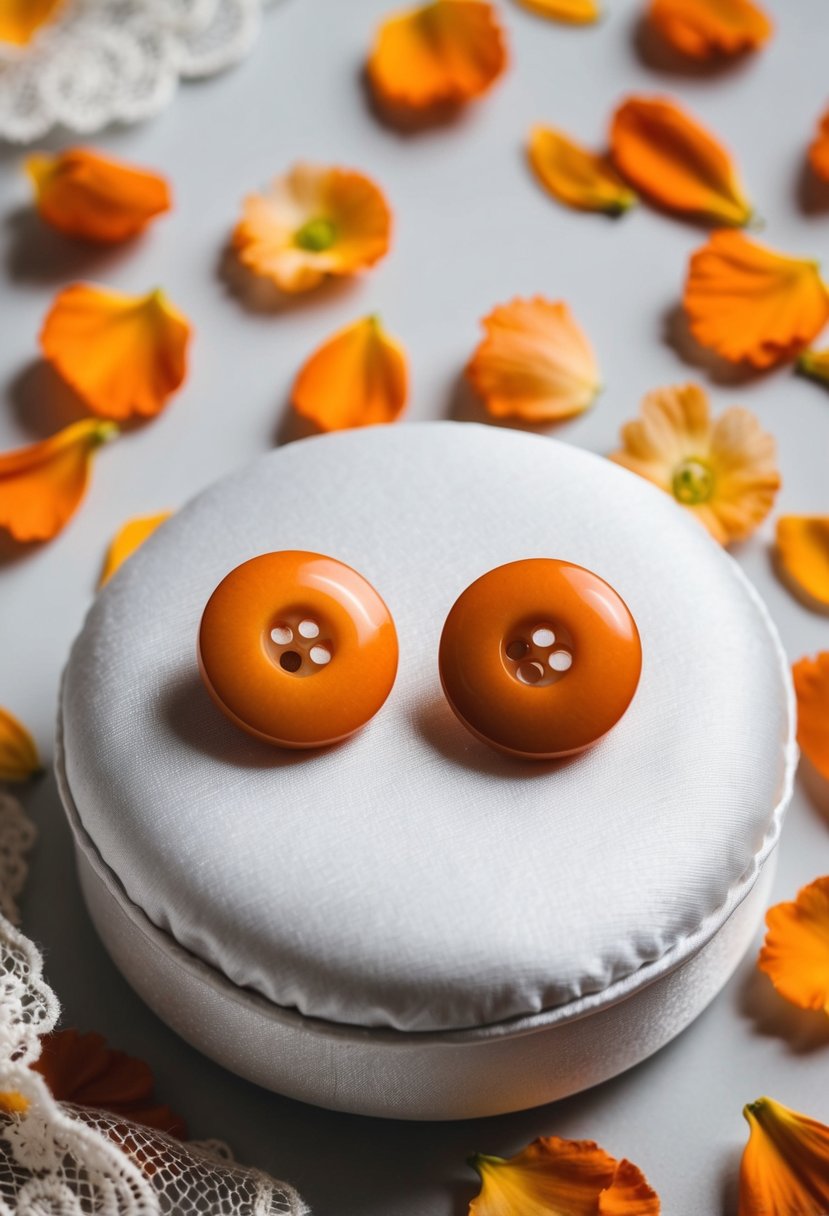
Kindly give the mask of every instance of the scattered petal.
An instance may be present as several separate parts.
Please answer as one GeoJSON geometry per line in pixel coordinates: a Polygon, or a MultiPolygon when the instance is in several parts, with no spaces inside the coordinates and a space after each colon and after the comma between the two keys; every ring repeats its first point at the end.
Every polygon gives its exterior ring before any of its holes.
{"type": "Polygon", "coordinates": [[[63,0],[0,0],[0,42],[21,46],[28,44],[40,28],[54,18],[63,4],[63,0]]]}
{"type": "Polygon", "coordinates": [[[42,767],[35,742],[27,728],[14,716],[8,711],[0,707],[0,782],[25,782],[40,771],[42,767]]]}
{"type": "Polygon", "coordinates": [[[809,149],[809,162],[815,174],[823,180],[829,182],[829,108],[821,117],[818,127],[818,132],[809,149]]]}
{"type": "Polygon", "coordinates": [[[749,410],[736,406],[726,409],[715,421],[711,418],[708,396],[699,385],[689,384],[652,391],[643,400],[640,418],[622,426],[622,448],[610,458],[649,480],[674,497],[678,503],[693,513],[717,541],[723,545],[746,538],[769,513],[780,485],[773,437],[762,430],[756,417],[749,410]]]}
{"type": "Polygon", "coordinates": [[[482,1180],[481,1190],[469,1207],[470,1216],[659,1216],[660,1202],[637,1167],[626,1161],[618,1162],[592,1141],[577,1141],[549,1137],[537,1139],[510,1160],[480,1154],[470,1160],[482,1180]]]}
{"type": "Polygon", "coordinates": [[[744,362],[758,369],[766,369],[778,362],[793,358],[820,332],[829,317],[829,291],[820,276],[817,262],[776,253],[736,232],[714,232],[705,246],[692,255],[682,303],[695,339],[731,362],[744,362]]]}
{"type": "Polygon", "coordinates": [[[157,528],[171,516],[172,512],[167,511],[154,515],[132,519],[123,525],[114,538],[108,550],[99,586],[103,586],[123,563],[132,555],[157,528]]]}
{"type": "Polygon", "coordinates": [[[12,1115],[25,1114],[29,1107],[29,1103],[25,1096],[15,1091],[4,1091],[0,1093],[0,1112],[12,1115]]]}
{"type": "Polygon", "coordinates": [[[603,212],[610,215],[621,215],[637,202],[637,196],[617,174],[607,157],[595,154],[573,142],[561,132],[553,128],[536,125],[531,132],[528,152],[531,165],[540,181],[552,195],[565,204],[576,209],[603,212]]]}
{"type": "Polygon", "coordinates": [[[108,1047],[104,1038],[96,1033],[80,1033],[75,1029],[52,1031],[42,1039],[42,1054],[31,1068],[43,1076],[54,1098],[59,1101],[103,1110],[155,1128],[178,1138],[185,1138],[187,1134],[185,1123],[166,1106],[154,1103],[154,1081],[152,1072],[146,1063],[108,1047]]]}
{"type": "Polygon", "coordinates": [[[374,264],[389,251],[392,213],[380,188],[369,178],[355,171],[337,168],[321,168],[299,163],[286,175],[275,179],[267,193],[251,195],[244,201],[242,218],[234,231],[232,242],[240,262],[252,273],[272,281],[283,293],[300,293],[315,287],[329,276],[350,276],[374,264]]]}
{"type": "Polygon", "coordinates": [[[808,377],[819,381],[829,386],[829,348],[817,351],[813,350],[804,351],[797,360],[797,370],[802,374],[808,377]]]}
{"type": "Polygon", "coordinates": [[[768,930],[758,961],[758,967],[769,976],[780,995],[793,1004],[804,1009],[829,1011],[829,876],[818,879],[798,892],[796,901],[781,903],[769,909],[766,916],[768,930]]]}
{"type": "Polygon", "coordinates": [[[28,158],[25,166],[35,188],[37,210],[42,219],[65,235],[102,243],[117,243],[137,235],[157,216],[171,208],[170,192],[165,178],[87,149],[79,148],[65,151],[55,156],[39,152],[28,158]]]}
{"type": "Polygon", "coordinates": [[[797,738],[800,749],[824,779],[829,780],[829,650],[818,654],[815,659],[804,657],[793,666],[793,676],[798,708],[797,738]]]}
{"type": "Polygon", "coordinates": [[[558,421],[582,412],[592,404],[601,386],[597,363],[589,342],[564,302],[551,302],[541,297],[526,300],[518,299],[494,309],[481,322],[486,335],[476,349],[466,369],[466,375],[490,414],[496,417],[512,417],[534,422],[558,421]]]}
{"type": "Polygon", "coordinates": [[[829,612],[829,516],[780,516],[777,521],[776,542],[779,571],[789,586],[810,604],[829,612]]]}
{"type": "Polygon", "coordinates": [[[114,424],[95,420],[83,420],[67,427],[48,439],[18,450],[0,455],[0,524],[17,542],[48,541],[64,527],[83,499],[88,483],[92,455],[97,448],[116,434],[118,429],[114,424]]]}
{"type": "Polygon", "coordinates": [[[150,417],[158,414],[186,377],[190,325],[159,289],[139,298],[125,295],[95,285],[75,284],[59,292],[41,330],[40,341],[44,356],[94,413],[101,417],[121,421],[135,416],[150,417]]]}
{"type": "Polygon", "coordinates": [[[754,209],[745,197],[733,162],[729,154],[714,136],[670,99],[631,97],[617,109],[612,122],[610,139],[612,155],[617,168],[634,187],[657,204],[681,216],[711,221],[719,225],[743,226],[751,220],[754,209]]]}
{"type": "Polygon", "coordinates": [[[795,1112],[764,1096],[745,1107],[743,1113],[750,1127],[750,1136],[741,1161],[738,1216],[824,1216],[829,1210],[829,1128],[815,1120],[795,1112]]]}
{"type": "Polygon", "coordinates": [[[376,317],[369,316],[339,331],[318,348],[303,366],[295,382],[292,395],[294,408],[324,431],[393,422],[405,408],[408,392],[407,360],[403,348],[387,334],[376,317]]]}
{"type": "Polygon", "coordinates": [[[597,0],[517,0],[521,6],[544,17],[564,23],[581,25],[586,24],[593,24],[601,18],[601,8],[597,0]]]}
{"type": "Polygon", "coordinates": [[[402,118],[423,116],[460,106],[486,92],[503,72],[507,63],[505,37],[493,5],[486,0],[434,0],[428,4],[392,15],[378,29],[367,65],[368,79],[377,102],[385,110],[402,118]]]}
{"type": "Polygon", "coordinates": [[[739,55],[758,49],[771,37],[774,28],[772,22],[752,0],[651,0],[646,18],[673,49],[694,60],[707,61],[739,55]]]}

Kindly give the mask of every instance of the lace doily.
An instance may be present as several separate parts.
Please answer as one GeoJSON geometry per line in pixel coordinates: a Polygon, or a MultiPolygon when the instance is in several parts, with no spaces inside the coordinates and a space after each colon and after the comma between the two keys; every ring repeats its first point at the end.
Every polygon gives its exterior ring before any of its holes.
{"type": "Polygon", "coordinates": [[[180,1216],[212,1212],[250,1216],[301,1216],[308,1211],[294,1189],[254,1169],[235,1164],[227,1147],[218,1142],[182,1143],[159,1132],[103,1112],[56,1102],[41,1076],[27,1067],[40,1054],[40,1037],[54,1028],[60,1011],[56,996],[42,977],[42,960],[38,950],[10,921],[18,916],[13,897],[20,893],[26,872],[25,855],[34,840],[34,830],[17,801],[0,790],[0,897],[5,915],[0,915],[0,1216],[156,1216],[173,1212],[180,1216]]]}
{"type": "Polygon", "coordinates": [[[273,0],[63,0],[54,19],[45,23],[25,47],[0,42],[0,137],[22,144],[41,137],[56,124],[81,133],[94,132],[112,121],[135,122],[157,113],[171,100],[180,78],[201,77],[215,73],[239,61],[254,42],[263,8],[273,0]]]}

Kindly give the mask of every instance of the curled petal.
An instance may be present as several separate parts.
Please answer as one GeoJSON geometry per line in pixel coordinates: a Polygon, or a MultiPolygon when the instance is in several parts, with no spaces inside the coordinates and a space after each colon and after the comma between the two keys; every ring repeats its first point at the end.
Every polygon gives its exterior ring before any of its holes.
{"type": "Polygon", "coordinates": [[[767,933],[758,961],[758,967],[769,976],[778,992],[787,1000],[801,1008],[829,1012],[829,878],[820,878],[800,890],[795,901],[778,904],[766,913],[767,933]]]}
{"type": "Polygon", "coordinates": [[[186,377],[190,326],[159,289],[141,297],[126,296],[94,285],[76,284],[60,291],[44,323],[40,337],[43,354],[65,381],[75,390],[90,410],[101,417],[121,421],[135,416],[150,417],[158,414],[186,377]]]}
{"type": "Polygon", "coordinates": [[[743,1112],[750,1128],[750,1136],[741,1162],[738,1216],[824,1216],[829,1209],[829,1128],[813,1119],[795,1112],[766,1097],[748,1105],[743,1112]]]}
{"type": "Polygon", "coordinates": [[[35,742],[27,728],[10,712],[0,707],[0,782],[24,782],[39,772],[42,767],[35,742]]]}
{"type": "Polygon", "coordinates": [[[637,197],[618,175],[606,157],[595,154],[573,142],[559,130],[537,125],[532,129],[528,151],[530,162],[538,178],[548,191],[561,202],[576,209],[603,212],[610,215],[620,215],[636,203],[637,197]]]}
{"type": "Polygon", "coordinates": [[[803,753],[825,779],[829,780],[829,650],[818,654],[815,659],[804,657],[793,666],[793,676],[798,708],[797,740],[803,753]]]}
{"type": "Polygon", "coordinates": [[[408,393],[408,378],[406,357],[403,348],[387,334],[376,317],[369,316],[343,329],[318,348],[301,369],[293,388],[292,401],[297,412],[312,421],[322,430],[329,431],[394,421],[404,409],[408,393]]]}
{"type": "Polygon", "coordinates": [[[170,517],[171,512],[164,512],[154,515],[132,519],[123,525],[114,538],[108,550],[99,586],[103,586],[123,563],[131,556],[158,527],[170,517]]]}
{"type": "Polygon", "coordinates": [[[0,456],[0,527],[5,528],[15,540],[24,543],[51,539],[63,528],[83,499],[88,483],[92,455],[99,446],[117,433],[116,425],[92,419],[77,422],[44,441],[0,456]]]}
{"type": "Polygon", "coordinates": [[[817,134],[809,148],[809,162],[814,172],[824,181],[829,182],[829,109],[822,116],[819,122],[817,134]]]}
{"type": "Polygon", "coordinates": [[[567,304],[537,297],[527,300],[518,299],[496,308],[481,321],[486,335],[476,349],[466,369],[466,375],[490,413],[497,417],[514,417],[536,422],[556,421],[578,414],[590,406],[601,387],[597,363],[588,339],[573,318],[567,304]]]}
{"type": "Polygon", "coordinates": [[[797,361],[797,370],[802,374],[808,377],[819,381],[829,386],[829,348],[821,350],[807,350],[800,355],[797,361]]]}
{"type": "Polygon", "coordinates": [[[714,232],[706,245],[692,256],[682,302],[695,339],[731,362],[745,362],[760,370],[794,357],[818,334],[829,318],[829,293],[820,276],[818,264],[813,260],[793,258],[768,249],[735,232],[714,232]]]}
{"type": "Polygon", "coordinates": [[[78,148],[65,151],[57,155],[33,154],[26,162],[26,168],[35,188],[37,209],[42,219],[65,235],[102,243],[116,243],[137,235],[158,215],[170,209],[171,201],[169,188],[164,178],[152,172],[139,169],[87,149],[78,148]]]}
{"type": "Polygon", "coordinates": [[[0,0],[0,43],[6,42],[13,45],[24,46],[30,42],[40,28],[56,17],[65,0],[0,0]]]}
{"type": "Polygon", "coordinates": [[[433,111],[457,107],[485,93],[505,69],[507,62],[505,37],[493,5],[486,0],[433,0],[425,5],[390,16],[378,29],[367,65],[368,78],[375,97],[382,107],[403,117],[423,115],[433,111]]]}
{"type": "Polygon", "coordinates": [[[244,202],[242,219],[234,230],[232,244],[240,261],[251,273],[270,280],[280,291],[293,294],[314,288],[330,276],[350,276],[371,266],[386,254],[390,244],[392,215],[381,189],[367,176],[351,170],[298,164],[285,176],[275,179],[267,193],[251,195],[244,202]]]}
{"type": "Polygon", "coordinates": [[[601,8],[597,0],[517,0],[521,6],[542,16],[563,23],[580,25],[596,23],[601,16],[601,8]]]}
{"type": "Polygon", "coordinates": [[[730,155],[711,133],[669,99],[631,97],[616,110],[611,127],[611,150],[616,167],[634,187],[657,204],[682,216],[711,221],[717,224],[742,226],[752,218],[752,207],[745,197],[730,155]]]}
{"type": "Polygon", "coordinates": [[[774,28],[771,21],[752,0],[651,0],[646,18],[673,49],[690,58],[701,62],[739,55],[758,49],[771,37],[774,28]]]}
{"type": "Polygon", "coordinates": [[[776,539],[778,563],[780,573],[793,590],[808,602],[829,611],[829,516],[781,516],[777,522],[776,539]]]}

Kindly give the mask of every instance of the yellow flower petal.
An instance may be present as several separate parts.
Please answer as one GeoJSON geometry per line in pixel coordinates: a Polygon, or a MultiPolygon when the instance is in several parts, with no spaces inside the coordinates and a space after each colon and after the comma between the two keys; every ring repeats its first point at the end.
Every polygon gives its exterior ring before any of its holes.
{"type": "Polygon", "coordinates": [[[531,132],[528,152],[531,165],[540,181],[552,195],[565,204],[576,209],[603,212],[610,215],[619,215],[635,204],[638,198],[620,178],[606,157],[595,154],[579,146],[557,129],[537,125],[531,132]]]}
{"type": "Polygon", "coordinates": [[[292,401],[297,412],[315,423],[321,430],[328,431],[395,421],[404,409],[408,393],[407,363],[404,350],[382,327],[377,317],[369,316],[341,330],[317,349],[301,369],[293,388],[292,401]]]}
{"type": "Polygon", "coordinates": [[[7,710],[0,708],[0,782],[24,782],[41,770],[41,764],[36,745],[31,735],[24,725],[7,710]]]}
{"type": "Polygon", "coordinates": [[[807,350],[800,355],[797,361],[797,369],[801,374],[829,385],[829,348],[821,350],[807,350]]]}
{"type": "Polygon", "coordinates": [[[285,176],[275,179],[267,193],[248,196],[244,203],[242,219],[233,232],[232,243],[240,262],[253,274],[270,280],[280,291],[293,294],[313,289],[329,276],[350,276],[373,265],[387,253],[390,244],[392,215],[382,191],[371,179],[355,171],[298,164],[285,176]]]}
{"type": "Polygon", "coordinates": [[[536,422],[557,421],[582,412],[593,402],[600,388],[599,372],[593,351],[586,337],[574,320],[566,304],[537,297],[527,300],[518,299],[497,307],[481,321],[486,335],[476,349],[466,369],[466,375],[490,413],[497,417],[514,417],[536,422]]]}
{"type": "Polygon", "coordinates": [[[85,493],[89,478],[91,457],[97,448],[118,433],[114,424],[93,419],[77,422],[44,441],[0,456],[0,527],[5,528],[15,540],[24,543],[51,539],[62,529],[79,505],[85,493]]]}
{"type": "Polygon", "coordinates": [[[65,381],[73,388],[92,412],[103,418],[118,420],[156,415],[186,378],[190,326],[159,289],[141,297],[123,295],[95,285],[77,284],[60,291],[44,323],[40,337],[43,354],[65,381]]]}
{"type": "Polygon", "coordinates": [[[41,27],[56,17],[63,4],[63,0],[0,0],[0,41],[21,46],[28,44],[41,27]]]}
{"type": "Polygon", "coordinates": [[[815,1120],[790,1110],[765,1096],[748,1105],[743,1112],[750,1128],[750,1137],[741,1162],[738,1216],[825,1216],[829,1209],[829,1128],[815,1120]]]}
{"type": "Polygon", "coordinates": [[[557,21],[569,24],[593,24],[601,18],[601,8],[597,0],[517,0],[521,6],[542,16],[557,21]]]}
{"type": "Polygon", "coordinates": [[[793,676],[798,709],[797,722],[797,741],[802,752],[825,779],[829,781],[829,650],[818,654],[815,659],[804,657],[793,666],[793,676]]]}
{"type": "Polygon", "coordinates": [[[822,609],[829,610],[829,516],[781,516],[777,522],[776,540],[779,572],[787,583],[800,597],[822,609]]]}
{"type": "Polygon", "coordinates": [[[134,518],[123,525],[114,538],[108,550],[99,586],[103,586],[123,563],[132,555],[157,528],[171,516],[172,512],[168,511],[149,516],[134,518]]]}
{"type": "Polygon", "coordinates": [[[703,62],[756,50],[770,38],[773,32],[773,25],[766,15],[750,0],[651,0],[646,18],[673,49],[692,59],[703,62]]]}
{"type": "Polygon", "coordinates": [[[787,1000],[801,1008],[829,1012],[829,878],[820,878],[799,891],[795,902],[781,903],[769,909],[766,915],[768,930],[758,961],[759,968],[769,975],[777,991],[787,1000]]]}
{"type": "Polygon", "coordinates": [[[790,257],[763,247],[736,232],[721,231],[713,233],[706,245],[692,256],[683,301],[690,328],[697,341],[733,363],[743,362],[763,370],[782,360],[791,359],[817,335],[829,319],[829,291],[820,276],[817,262],[790,257]]]}
{"type": "Polygon", "coordinates": [[[780,485],[773,438],[762,430],[756,417],[743,407],[731,407],[712,421],[706,392],[698,385],[688,385],[655,390],[643,399],[640,418],[624,425],[621,434],[623,447],[610,458],[653,482],[693,513],[719,543],[727,544],[747,537],[769,513],[780,485]]]}

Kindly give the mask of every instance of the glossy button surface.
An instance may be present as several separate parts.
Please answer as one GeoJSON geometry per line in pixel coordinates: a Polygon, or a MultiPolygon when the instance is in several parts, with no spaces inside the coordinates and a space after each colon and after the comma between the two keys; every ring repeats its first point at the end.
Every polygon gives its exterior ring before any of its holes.
{"type": "Polygon", "coordinates": [[[624,601],[608,583],[585,568],[559,560],[539,558],[512,562],[482,575],[461,594],[446,619],[439,647],[440,676],[446,697],[461,722],[480,739],[503,752],[525,758],[548,759],[576,753],[594,744],[620,720],[634,696],[641,673],[641,644],[636,624],[624,601]]]}
{"type": "Polygon", "coordinates": [[[234,568],[215,589],[204,610],[198,636],[198,658],[202,679],[218,707],[241,728],[266,741],[288,748],[311,748],[340,741],[367,723],[385,702],[395,680],[398,658],[397,634],[389,610],[375,589],[354,569],[330,557],[305,551],[282,551],[258,556],[234,568]]]}

